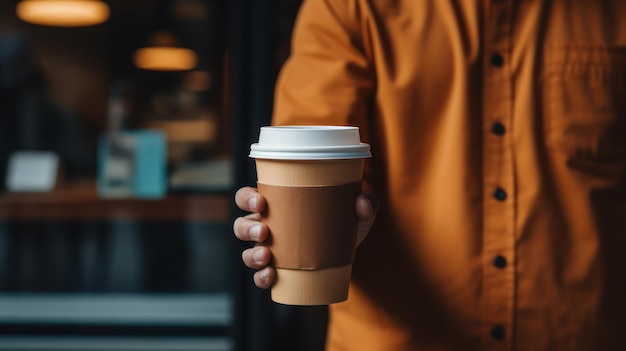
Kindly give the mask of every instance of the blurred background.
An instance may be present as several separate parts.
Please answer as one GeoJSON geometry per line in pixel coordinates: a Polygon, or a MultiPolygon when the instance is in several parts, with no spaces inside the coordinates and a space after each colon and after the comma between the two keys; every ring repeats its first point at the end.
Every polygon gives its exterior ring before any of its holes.
{"type": "Polygon", "coordinates": [[[327,315],[325,307],[290,307],[270,303],[269,294],[252,286],[252,272],[241,264],[240,253],[248,244],[237,241],[232,234],[232,220],[241,214],[232,202],[236,188],[255,184],[254,163],[247,157],[249,145],[257,139],[259,127],[270,123],[274,82],[279,69],[288,55],[291,32],[300,0],[0,0],[0,350],[323,350],[327,315]]]}

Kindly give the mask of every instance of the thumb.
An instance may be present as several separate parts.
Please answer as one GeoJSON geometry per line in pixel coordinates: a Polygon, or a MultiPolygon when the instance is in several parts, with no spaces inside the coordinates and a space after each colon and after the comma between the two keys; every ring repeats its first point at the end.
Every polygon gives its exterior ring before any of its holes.
{"type": "Polygon", "coordinates": [[[355,207],[357,215],[359,219],[357,237],[357,245],[359,245],[365,238],[369,232],[375,220],[378,210],[379,206],[379,202],[377,198],[374,194],[368,193],[361,193],[357,198],[355,207]]]}

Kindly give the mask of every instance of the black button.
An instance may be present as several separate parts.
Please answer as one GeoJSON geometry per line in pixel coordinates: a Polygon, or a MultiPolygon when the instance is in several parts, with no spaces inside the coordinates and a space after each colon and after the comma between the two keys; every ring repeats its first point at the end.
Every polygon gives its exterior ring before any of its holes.
{"type": "Polygon", "coordinates": [[[495,339],[496,340],[500,340],[504,339],[505,335],[505,331],[504,327],[500,325],[496,325],[491,329],[490,334],[491,338],[495,339]]]}
{"type": "Polygon", "coordinates": [[[506,258],[500,255],[499,255],[495,257],[492,262],[495,267],[500,269],[504,269],[506,267],[507,263],[506,258]]]}
{"type": "Polygon", "coordinates": [[[500,136],[504,135],[506,131],[505,127],[502,123],[498,122],[496,122],[492,125],[491,132],[494,134],[500,136]]]}
{"type": "Polygon", "coordinates": [[[500,201],[504,201],[507,197],[507,193],[501,188],[496,188],[493,194],[493,196],[496,200],[500,201]]]}
{"type": "Polygon", "coordinates": [[[490,64],[495,67],[499,67],[503,66],[504,62],[504,59],[502,55],[498,53],[493,53],[490,58],[490,64]]]}

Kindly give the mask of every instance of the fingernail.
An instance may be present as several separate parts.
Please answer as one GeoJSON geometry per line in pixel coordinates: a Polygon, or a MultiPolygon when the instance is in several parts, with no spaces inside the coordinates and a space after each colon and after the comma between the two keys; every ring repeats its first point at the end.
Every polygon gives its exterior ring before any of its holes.
{"type": "Polygon", "coordinates": [[[262,250],[258,249],[260,250],[255,250],[253,253],[253,259],[254,259],[256,263],[262,263],[263,259],[263,255],[262,250]]]}
{"type": "Polygon", "coordinates": [[[249,230],[249,235],[252,240],[258,241],[260,236],[261,228],[262,227],[258,224],[251,226],[249,230]]]}
{"type": "Polygon", "coordinates": [[[250,197],[248,201],[248,206],[250,209],[251,210],[256,211],[257,203],[257,197],[255,196],[251,197],[250,197]]]}

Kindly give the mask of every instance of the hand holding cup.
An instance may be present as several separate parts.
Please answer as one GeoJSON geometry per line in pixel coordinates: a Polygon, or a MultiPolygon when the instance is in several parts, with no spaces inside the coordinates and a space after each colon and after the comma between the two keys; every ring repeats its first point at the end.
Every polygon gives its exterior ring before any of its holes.
{"type": "MultiPolygon", "coordinates": [[[[265,207],[265,199],[257,192],[256,188],[248,187],[243,187],[238,190],[235,195],[235,201],[237,206],[242,210],[251,213],[245,216],[237,218],[234,222],[233,229],[235,236],[240,240],[245,241],[261,243],[266,240],[269,234],[269,230],[267,226],[260,221],[260,213],[265,207]]],[[[274,268],[269,265],[271,261],[271,252],[267,247],[260,245],[242,251],[242,260],[247,267],[258,270],[254,275],[254,282],[256,286],[262,289],[266,289],[270,288],[274,280],[276,274],[274,268]]],[[[357,198],[355,205],[355,210],[359,219],[357,239],[357,247],[365,239],[376,217],[378,209],[378,200],[372,193],[362,193],[357,198]]]]}
{"type": "Polygon", "coordinates": [[[249,224],[248,232],[270,250],[271,256],[261,248],[243,252],[244,260],[260,267],[269,261],[274,270],[264,268],[257,273],[256,283],[263,286],[274,277],[271,287],[271,297],[275,302],[297,305],[315,305],[336,303],[347,299],[350,277],[357,244],[359,218],[354,204],[361,193],[364,159],[370,157],[369,145],[360,142],[358,127],[308,126],[289,126],[285,127],[262,127],[258,143],[252,144],[250,155],[256,162],[259,193],[264,197],[249,197],[259,214],[250,216],[247,220],[261,220],[267,227],[249,224]],[[264,208],[257,205],[264,200],[264,208]]]}

